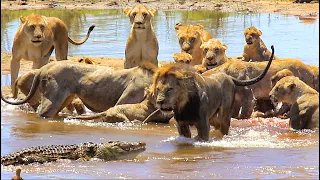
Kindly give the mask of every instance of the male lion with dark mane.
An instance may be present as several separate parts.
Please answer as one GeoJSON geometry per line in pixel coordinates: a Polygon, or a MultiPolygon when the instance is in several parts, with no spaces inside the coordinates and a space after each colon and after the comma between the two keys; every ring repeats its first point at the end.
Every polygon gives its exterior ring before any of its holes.
{"type": "Polygon", "coordinates": [[[13,105],[17,105],[29,102],[32,97],[36,94],[37,89],[40,89],[41,99],[41,104],[39,110],[39,116],[48,118],[53,117],[63,108],[67,105],[77,96],[89,110],[96,112],[104,111],[115,105],[137,103],[142,101],[144,96],[144,89],[148,87],[152,84],[152,77],[154,72],[157,67],[152,64],[148,63],[141,64],[140,66],[129,69],[123,69],[118,71],[114,71],[102,66],[95,66],[88,64],[77,63],[66,61],[58,61],[56,62],[52,62],[44,66],[35,74],[29,94],[22,100],[15,102],[11,102],[4,98],[1,90],[1,99],[5,102],[13,105]]]}
{"type": "Polygon", "coordinates": [[[80,42],[76,42],[71,39],[68,35],[68,31],[67,27],[64,22],[59,19],[55,17],[48,17],[33,13],[27,16],[21,16],[20,19],[21,23],[16,33],[14,38],[12,50],[11,71],[11,87],[13,91],[15,81],[18,75],[20,67],[20,60],[23,59],[33,61],[32,69],[38,69],[48,63],[49,58],[55,48],[56,60],[66,60],[68,53],[68,42],[69,42],[75,45],[80,45],[86,42],[91,32],[95,26],[93,25],[90,27],[84,40],[80,42]]]}
{"type": "Polygon", "coordinates": [[[267,72],[271,64],[273,53],[264,71],[255,78],[248,80],[237,80],[224,73],[216,73],[209,76],[202,76],[195,71],[191,66],[179,63],[168,64],[158,69],[154,75],[153,88],[153,95],[156,99],[156,107],[165,113],[174,112],[174,117],[177,122],[178,134],[186,137],[191,138],[191,133],[189,126],[195,125],[199,134],[194,138],[197,140],[201,140],[208,141],[209,138],[210,124],[214,126],[216,130],[219,130],[222,135],[227,135],[229,130],[231,117],[231,112],[233,104],[236,86],[244,86],[251,85],[261,80],[267,72]]]}

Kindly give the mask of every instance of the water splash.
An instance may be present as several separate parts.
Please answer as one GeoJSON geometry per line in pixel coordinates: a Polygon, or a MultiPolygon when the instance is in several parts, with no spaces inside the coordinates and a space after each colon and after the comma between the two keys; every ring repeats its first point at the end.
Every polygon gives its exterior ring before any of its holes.
{"type": "Polygon", "coordinates": [[[267,127],[261,126],[256,126],[258,127],[240,128],[236,127],[229,130],[229,135],[224,136],[222,139],[217,139],[213,137],[207,142],[200,142],[190,138],[180,137],[170,137],[167,139],[160,142],[169,142],[179,146],[182,145],[189,145],[205,147],[212,147],[235,148],[290,148],[301,147],[316,146],[320,143],[317,139],[311,140],[306,136],[315,136],[315,132],[317,131],[311,130],[291,131],[287,130],[286,132],[275,132],[271,129],[267,127]],[[303,137],[301,138],[291,139],[292,134],[297,137],[303,137]]]}

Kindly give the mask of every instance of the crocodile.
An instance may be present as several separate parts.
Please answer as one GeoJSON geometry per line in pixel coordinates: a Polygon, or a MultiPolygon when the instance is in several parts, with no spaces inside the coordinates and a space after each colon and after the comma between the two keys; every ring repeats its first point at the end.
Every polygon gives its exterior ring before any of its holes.
{"type": "Polygon", "coordinates": [[[59,159],[66,159],[75,160],[80,159],[86,161],[90,160],[92,158],[96,158],[101,159],[107,161],[128,159],[132,159],[145,150],[146,142],[134,142],[114,141],[110,141],[105,143],[97,143],[89,142],[77,144],[65,145],[56,145],[42,146],[32,147],[26,148],[21,150],[1,157],[1,164],[5,166],[12,165],[25,165],[33,163],[40,163],[51,162],[55,161],[59,159]]]}

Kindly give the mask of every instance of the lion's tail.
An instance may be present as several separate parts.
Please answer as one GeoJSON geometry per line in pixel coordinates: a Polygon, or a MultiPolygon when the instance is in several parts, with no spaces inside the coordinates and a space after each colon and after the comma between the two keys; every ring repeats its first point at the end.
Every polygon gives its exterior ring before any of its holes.
{"type": "MultiPolygon", "coordinates": [[[[40,82],[40,77],[39,79],[40,74],[40,70],[39,72],[37,72],[33,80],[31,89],[28,95],[22,100],[14,102],[12,102],[4,98],[2,94],[2,89],[1,92],[1,99],[5,102],[9,104],[16,105],[24,104],[25,103],[29,101],[34,95],[38,87],[40,82]]],[[[17,89],[16,89],[14,93],[17,93],[17,89]]],[[[16,88],[16,83],[15,86],[16,88]]]]}
{"type": "Polygon", "coordinates": [[[258,76],[252,79],[248,80],[238,80],[234,78],[232,78],[234,83],[235,83],[236,86],[248,86],[256,83],[262,79],[263,79],[263,78],[267,73],[271,65],[274,55],[274,47],[272,44],[271,49],[272,49],[272,53],[267,65],[264,71],[258,76]]]}
{"type": "Polygon", "coordinates": [[[95,27],[95,25],[91,25],[88,30],[86,37],[83,41],[77,42],[73,40],[68,36],[68,41],[73,44],[76,45],[80,45],[86,42],[89,37],[91,32],[95,27]]]}
{"type": "Polygon", "coordinates": [[[18,84],[19,77],[18,77],[15,82],[14,85],[14,87],[12,93],[13,94],[13,98],[17,98],[18,94],[18,88],[17,84],[18,84]]]}

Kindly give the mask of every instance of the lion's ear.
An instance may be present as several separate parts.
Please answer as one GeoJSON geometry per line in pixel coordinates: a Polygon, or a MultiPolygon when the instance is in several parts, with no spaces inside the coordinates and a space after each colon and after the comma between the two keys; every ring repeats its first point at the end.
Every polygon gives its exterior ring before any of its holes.
{"type": "Polygon", "coordinates": [[[200,24],[198,24],[196,25],[202,29],[204,28],[204,26],[200,24]]]}
{"type": "Polygon", "coordinates": [[[20,19],[21,23],[25,23],[27,20],[25,16],[20,16],[20,19]]]}
{"type": "Polygon", "coordinates": [[[293,90],[296,86],[296,84],[292,83],[287,86],[291,89],[289,90],[293,90]]]}
{"type": "Polygon", "coordinates": [[[133,8],[124,8],[123,11],[128,17],[130,13],[133,8]]]}
{"type": "Polygon", "coordinates": [[[148,10],[152,16],[156,13],[157,10],[153,8],[149,8],[148,10]]]}
{"type": "Polygon", "coordinates": [[[229,49],[228,48],[226,44],[222,44],[223,49],[225,50],[229,49]]]}
{"type": "Polygon", "coordinates": [[[175,28],[177,31],[180,27],[181,26],[183,25],[180,23],[176,23],[175,28]]]}
{"type": "Polygon", "coordinates": [[[262,35],[262,31],[258,30],[258,33],[257,33],[260,37],[262,35]]]}

